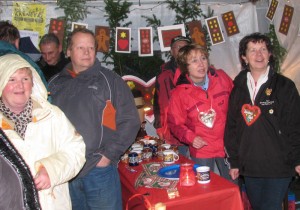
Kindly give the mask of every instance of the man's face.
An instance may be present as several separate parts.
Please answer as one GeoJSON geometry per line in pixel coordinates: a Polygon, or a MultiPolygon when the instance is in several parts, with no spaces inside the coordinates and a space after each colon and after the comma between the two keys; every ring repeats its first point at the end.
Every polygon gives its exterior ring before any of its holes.
{"type": "Polygon", "coordinates": [[[92,66],[94,65],[96,57],[95,44],[95,39],[91,34],[83,33],[79,32],[72,37],[72,46],[67,50],[67,54],[71,59],[74,73],[79,73],[86,70],[92,66]]]}
{"type": "Polygon", "coordinates": [[[62,51],[62,47],[61,46],[57,46],[55,43],[51,42],[52,43],[48,43],[40,45],[40,50],[43,58],[47,64],[52,66],[57,64],[59,60],[61,51],[62,51]]]}
{"type": "Polygon", "coordinates": [[[175,42],[171,48],[171,52],[170,50],[172,56],[175,58],[177,57],[179,49],[189,44],[185,41],[178,41],[176,42],[175,42]]]}

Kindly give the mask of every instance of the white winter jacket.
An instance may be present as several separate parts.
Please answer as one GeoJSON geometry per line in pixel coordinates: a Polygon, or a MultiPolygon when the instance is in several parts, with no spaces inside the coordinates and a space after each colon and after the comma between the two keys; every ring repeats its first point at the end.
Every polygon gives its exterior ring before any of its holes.
{"type": "Polygon", "coordinates": [[[68,187],[68,181],[77,175],[85,163],[85,145],[81,136],[74,128],[61,110],[57,107],[51,104],[46,100],[47,94],[46,90],[39,76],[29,63],[17,55],[11,54],[0,57],[0,97],[2,94],[3,89],[7,83],[9,77],[19,68],[28,67],[32,68],[33,78],[33,89],[31,97],[33,102],[32,121],[28,124],[24,140],[14,131],[14,124],[9,120],[0,112],[0,125],[3,130],[22,156],[29,167],[34,177],[41,165],[45,167],[48,173],[51,183],[50,189],[39,191],[39,199],[43,210],[72,210],[68,187]]]}

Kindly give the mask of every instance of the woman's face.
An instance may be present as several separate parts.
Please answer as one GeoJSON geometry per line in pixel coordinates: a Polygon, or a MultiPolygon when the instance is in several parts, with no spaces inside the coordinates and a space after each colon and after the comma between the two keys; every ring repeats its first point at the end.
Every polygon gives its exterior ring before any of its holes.
{"type": "Polygon", "coordinates": [[[201,82],[204,80],[208,70],[208,59],[202,52],[197,50],[193,50],[187,58],[188,70],[190,79],[195,83],[201,82]]]}
{"type": "Polygon", "coordinates": [[[16,71],[9,79],[2,93],[2,100],[7,107],[12,111],[16,113],[20,113],[23,110],[31,95],[33,86],[31,70],[27,68],[21,68],[16,71]]]}
{"type": "Polygon", "coordinates": [[[253,43],[255,42],[249,42],[247,45],[246,56],[242,56],[242,57],[247,65],[248,63],[251,73],[252,71],[259,72],[265,72],[267,68],[269,60],[269,58],[271,55],[268,50],[266,45],[265,42],[259,42],[253,43]]]}

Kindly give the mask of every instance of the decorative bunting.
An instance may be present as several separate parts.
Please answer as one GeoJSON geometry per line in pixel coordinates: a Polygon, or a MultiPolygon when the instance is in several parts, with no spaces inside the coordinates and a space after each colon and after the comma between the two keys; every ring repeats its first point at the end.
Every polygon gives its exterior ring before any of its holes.
{"type": "Polygon", "coordinates": [[[175,37],[180,35],[182,36],[186,36],[184,24],[180,24],[178,25],[166,26],[157,28],[158,32],[161,51],[169,51],[170,49],[171,40],[175,37]]]}
{"type": "Polygon", "coordinates": [[[238,25],[237,25],[235,16],[233,12],[234,11],[230,11],[228,12],[227,12],[223,14],[222,13],[222,18],[224,25],[225,28],[227,33],[227,36],[230,36],[240,33],[239,30],[238,25]]]}
{"type": "Polygon", "coordinates": [[[131,51],[131,28],[116,27],[116,39],[115,37],[116,42],[115,47],[115,51],[121,53],[130,53],[131,51]]]}
{"type": "Polygon", "coordinates": [[[61,45],[62,45],[64,37],[64,33],[65,21],[60,19],[51,19],[50,22],[49,29],[48,33],[53,33],[57,36],[59,40],[61,45]]]}
{"type": "Polygon", "coordinates": [[[153,44],[152,31],[152,27],[140,27],[142,28],[138,28],[138,50],[139,56],[143,57],[144,56],[153,56],[153,44]]]}
{"type": "Polygon", "coordinates": [[[286,5],[285,6],[283,12],[283,13],[279,29],[279,32],[286,35],[288,34],[289,28],[292,20],[294,9],[293,7],[286,5]]]}
{"type": "Polygon", "coordinates": [[[274,17],[275,14],[277,9],[278,3],[278,1],[276,0],[272,0],[269,6],[266,16],[266,18],[270,20],[271,21],[273,21],[274,17]]]}
{"type": "Polygon", "coordinates": [[[196,43],[200,45],[205,48],[206,48],[206,44],[205,35],[203,31],[202,30],[202,26],[201,21],[192,21],[188,23],[187,24],[189,29],[190,35],[191,38],[193,43],[196,43]]]}
{"type": "Polygon", "coordinates": [[[72,22],[71,32],[72,31],[75,29],[80,28],[86,28],[87,29],[88,28],[88,24],[75,22],[72,22]]]}
{"type": "Polygon", "coordinates": [[[221,30],[218,18],[219,17],[215,16],[207,19],[205,19],[206,23],[206,24],[208,28],[209,33],[212,44],[213,45],[219,44],[225,42],[222,31],[221,30]]]}
{"type": "Polygon", "coordinates": [[[110,32],[110,28],[105,26],[95,26],[95,38],[97,42],[97,52],[101,52],[105,53],[109,52],[110,32]]]}

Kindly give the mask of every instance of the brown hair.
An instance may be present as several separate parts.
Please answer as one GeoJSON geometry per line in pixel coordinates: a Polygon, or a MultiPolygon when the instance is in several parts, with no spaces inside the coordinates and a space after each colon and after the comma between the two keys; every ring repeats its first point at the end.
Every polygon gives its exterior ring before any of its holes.
{"type": "Polygon", "coordinates": [[[188,72],[188,65],[187,60],[189,56],[194,51],[199,51],[203,54],[204,54],[207,59],[209,58],[209,54],[206,48],[205,48],[198,44],[190,44],[181,48],[178,53],[176,61],[180,70],[182,74],[187,74],[188,72]]]}
{"type": "Polygon", "coordinates": [[[20,34],[18,29],[12,24],[7,21],[0,21],[0,40],[2,40],[14,45],[15,45],[15,41],[18,39],[20,39],[20,34]]]}

